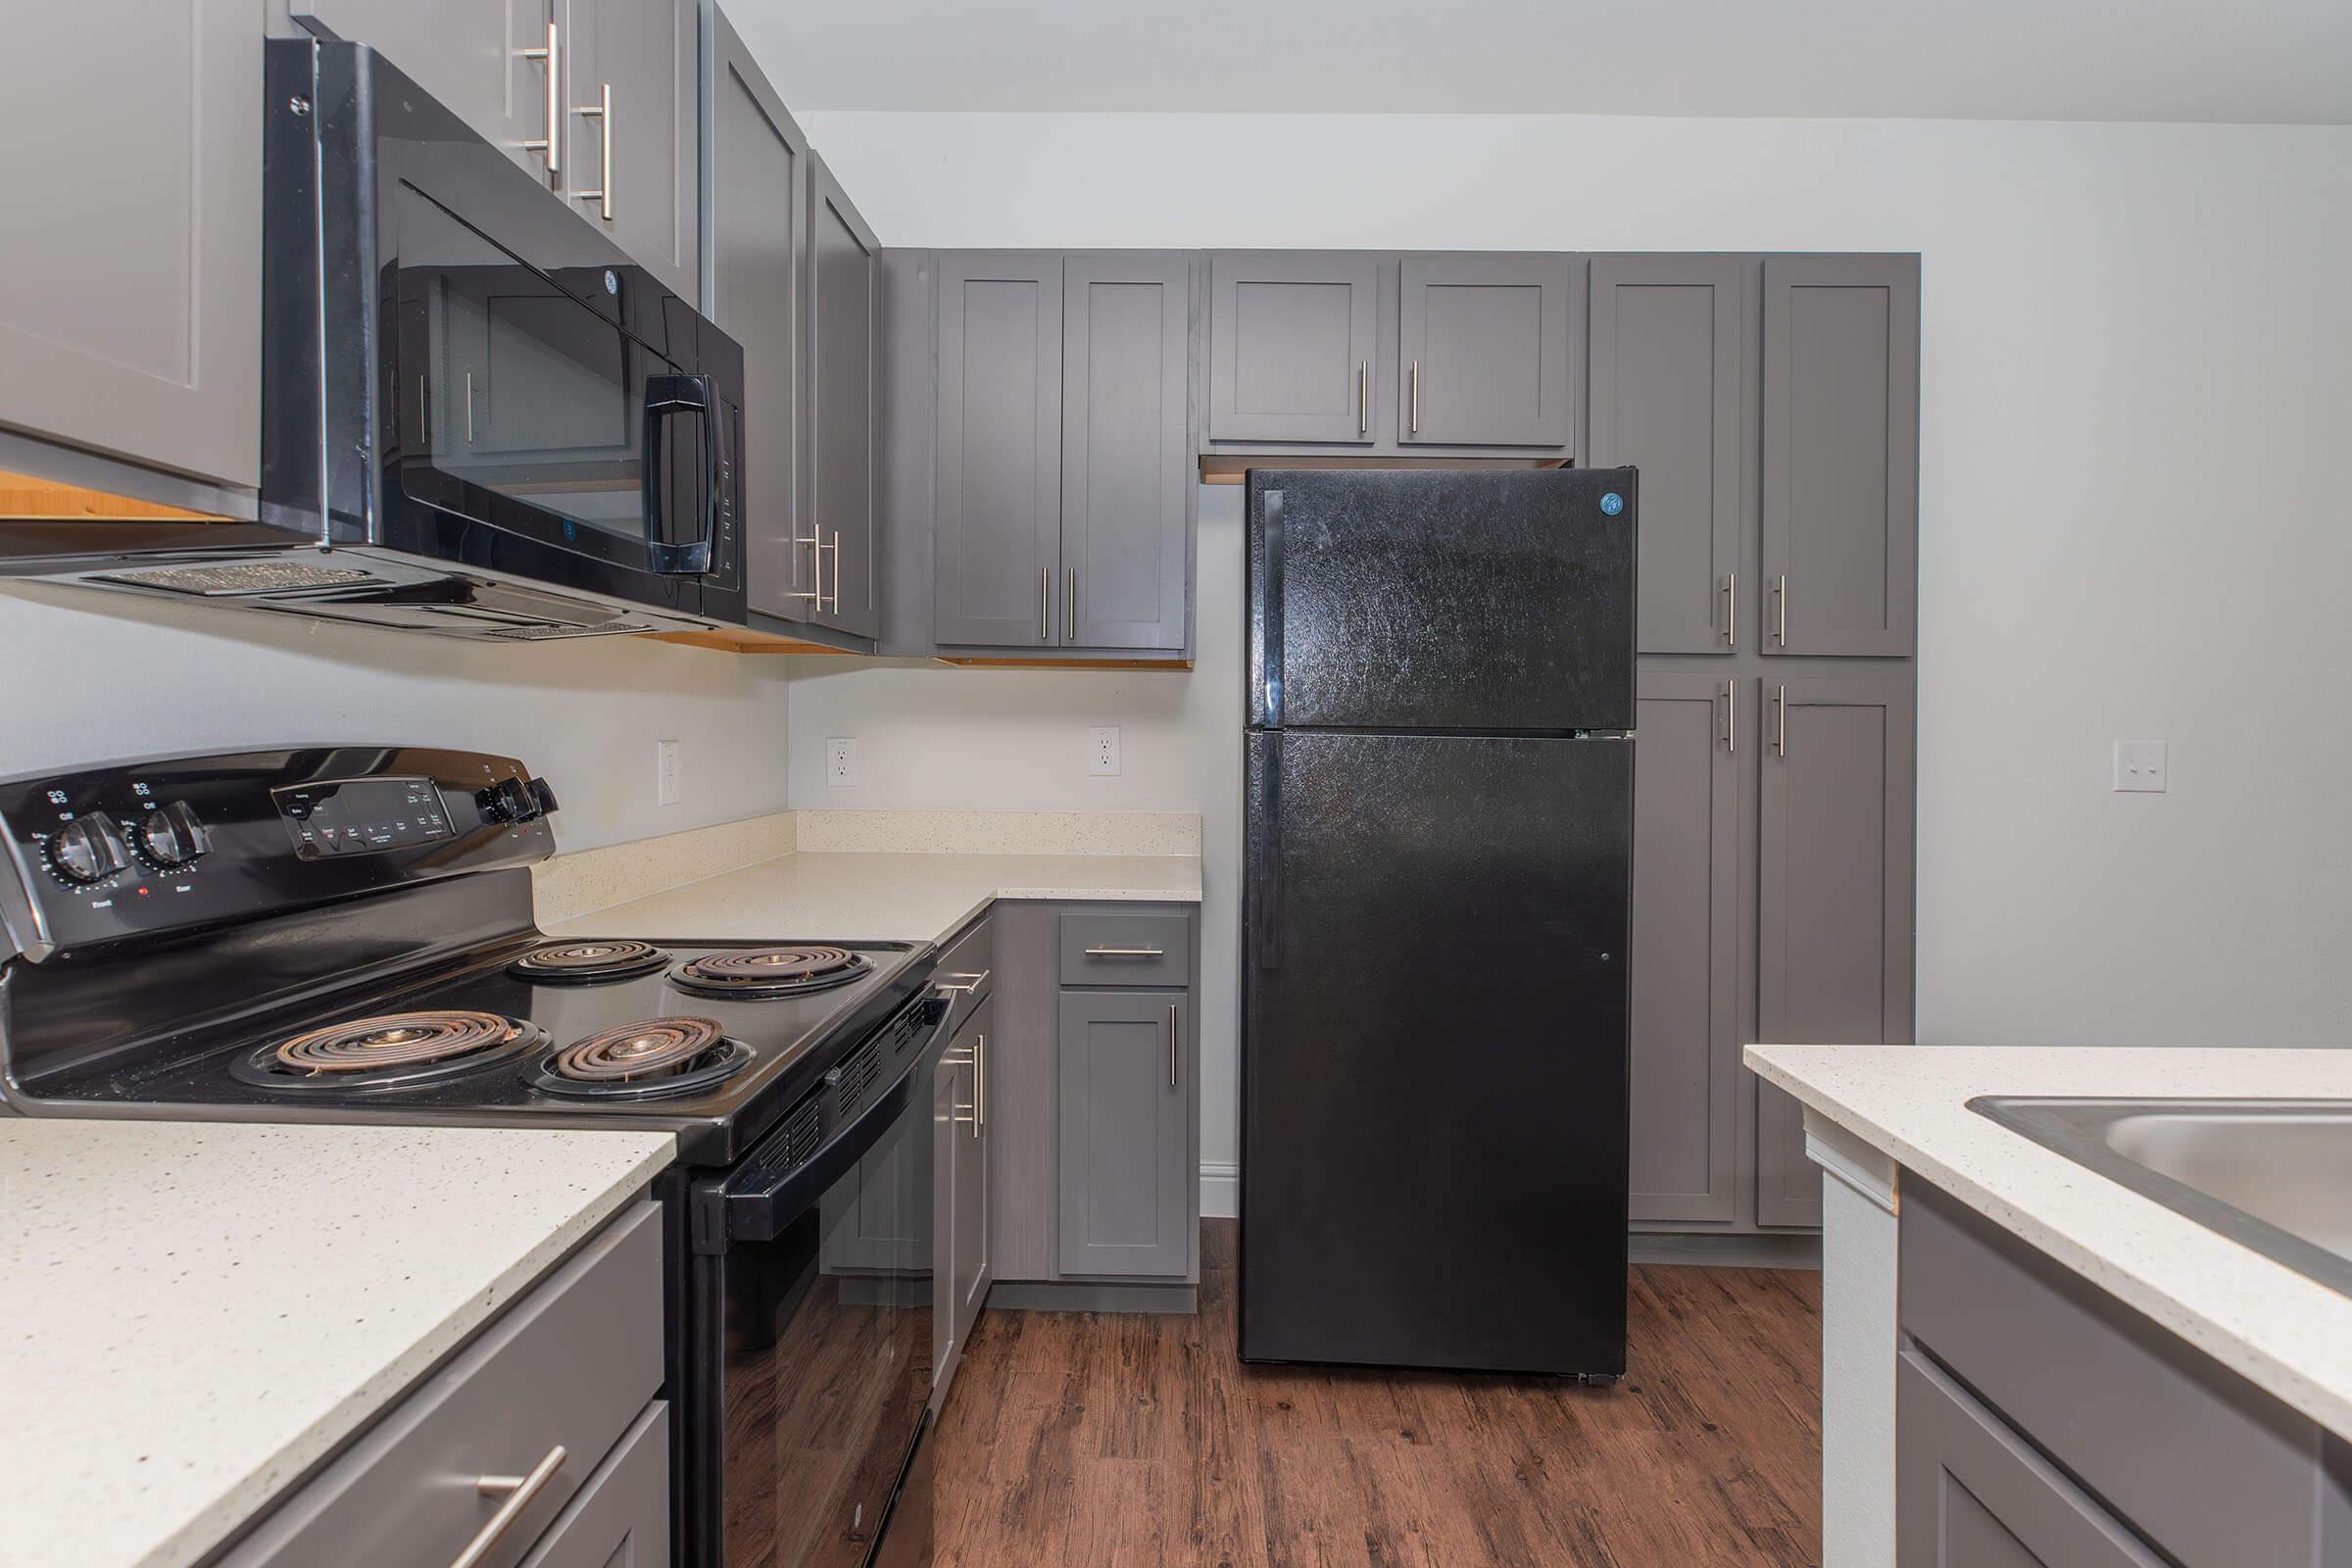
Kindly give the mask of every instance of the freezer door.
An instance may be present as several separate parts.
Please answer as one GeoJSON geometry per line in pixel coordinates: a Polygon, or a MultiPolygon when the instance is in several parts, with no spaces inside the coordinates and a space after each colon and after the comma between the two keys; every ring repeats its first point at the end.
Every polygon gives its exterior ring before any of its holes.
{"type": "Polygon", "coordinates": [[[1253,470],[1250,476],[1250,721],[1253,725],[1491,733],[1630,728],[1633,723],[1636,470],[1253,470]]]}
{"type": "Polygon", "coordinates": [[[1249,744],[1240,1339],[1243,1358],[1617,1375],[1624,1369],[1628,1160],[1628,915],[1634,746],[1632,741],[1256,732],[1249,744]]]}

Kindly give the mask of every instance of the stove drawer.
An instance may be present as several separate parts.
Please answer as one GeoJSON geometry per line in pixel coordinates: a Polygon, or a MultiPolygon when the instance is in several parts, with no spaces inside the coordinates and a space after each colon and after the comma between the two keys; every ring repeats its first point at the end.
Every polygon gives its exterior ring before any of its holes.
{"type": "Polygon", "coordinates": [[[486,1532],[514,1489],[481,1491],[476,1477],[518,1478],[537,1489],[478,1560],[482,1568],[511,1568],[521,1561],[657,1395],[662,1376],[662,1238],[658,1205],[635,1203],[368,1430],[352,1447],[282,1503],[221,1562],[221,1568],[287,1568],[323,1563],[367,1563],[372,1568],[446,1568],[486,1532]]]}
{"type": "Polygon", "coordinates": [[[1183,987],[1191,983],[1189,918],[1184,912],[1125,913],[1089,909],[1062,913],[1059,930],[1059,978],[1062,985],[1140,987],[1183,987]]]}
{"type": "Polygon", "coordinates": [[[934,973],[934,984],[950,989],[954,999],[948,1027],[951,1033],[960,1028],[963,1022],[993,991],[994,949],[993,916],[986,913],[949,943],[934,973]]]}

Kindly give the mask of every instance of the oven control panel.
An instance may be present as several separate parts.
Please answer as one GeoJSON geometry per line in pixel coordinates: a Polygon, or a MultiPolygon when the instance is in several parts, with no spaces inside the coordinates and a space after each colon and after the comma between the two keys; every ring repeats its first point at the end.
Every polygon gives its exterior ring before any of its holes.
{"type": "Polygon", "coordinates": [[[245,920],[420,881],[540,859],[551,854],[554,794],[514,760],[478,754],[403,747],[314,747],[120,764],[0,783],[0,844],[8,863],[0,877],[0,918],[15,949],[33,958],[198,926],[245,920]]]}

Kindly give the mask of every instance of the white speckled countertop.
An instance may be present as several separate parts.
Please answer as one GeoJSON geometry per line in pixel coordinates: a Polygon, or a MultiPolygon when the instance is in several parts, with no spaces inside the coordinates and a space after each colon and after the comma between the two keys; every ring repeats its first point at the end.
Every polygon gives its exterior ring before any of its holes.
{"type": "Polygon", "coordinates": [[[499,1310],[671,1161],[674,1142],[667,1133],[409,1128],[0,1118],[0,1562],[101,1568],[175,1568],[202,1557],[499,1310]]]}
{"type": "Polygon", "coordinates": [[[1200,860],[1193,856],[798,852],[547,925],[551,936],[606,935],[667,939],[790,939],[936,941],[949,936],[995,899],[1197,903],[1201,899],[1200,860]]]}
{"type": "Polygon", "coordinates": [[[1761,1045],[1746,1048],[1747,1065],[1808,1106],[2337,1434],[2352,1435],[2352,1299],[1966,1108],[1970,1098],[1985,1095],[2352,1100],[2352,1051],[2180,1049],[1761,1045]]]}

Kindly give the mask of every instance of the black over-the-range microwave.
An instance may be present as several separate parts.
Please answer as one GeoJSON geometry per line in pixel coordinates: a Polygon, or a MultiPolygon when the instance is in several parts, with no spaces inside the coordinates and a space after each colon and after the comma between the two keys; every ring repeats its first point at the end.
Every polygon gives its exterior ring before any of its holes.
{"type": "Polygon", "coordinates": [[[262,466],[259,523],[17,523],[0,530],[0,572],[445,633],[523,640],[742,623],[743,351],[567,203],[365,45],[284,38],[267,43],[262,466]]]}

